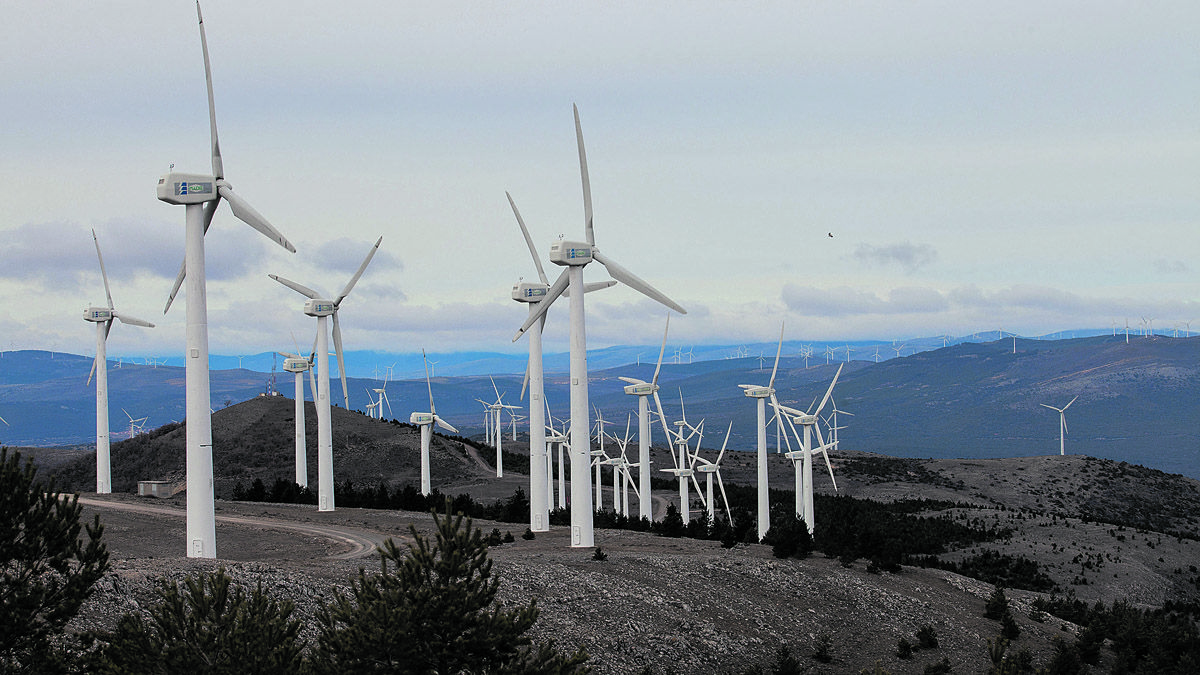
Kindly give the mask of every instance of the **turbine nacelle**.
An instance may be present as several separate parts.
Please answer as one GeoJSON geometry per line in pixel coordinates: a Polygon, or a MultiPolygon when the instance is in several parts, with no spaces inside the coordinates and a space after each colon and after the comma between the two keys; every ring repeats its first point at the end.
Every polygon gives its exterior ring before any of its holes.
{"type": "Polygon", "coordinates": [[[434,423],[434,415],[431,413],[413,412],[410,417],[410,423],[416,425],[430,425],[434,423]]]}
{"type": "Polygon", "coordinates": [[[90,307],[84,310],[84,318],[86,321],[100,323],[110,321],[115,317],[115,313],[111,308],[99,307],[90,307]]]}
{"type": "Polygon", "coordinates": [[[202,174],[170,173],[160,177],[157,186],[157,198],[167,203],[176,205],[197,204],[213,201],[219,198],[217,180],[214,176],[202,174]]]}
{"type": "Polygon", "coordinates": [[[307,358],[292,358],[286,358],[283,364],[283,368],[286,372],[297,373],[307,372],[311,366],[307,358]]]}
{"type": "Polygon", "coordinates": [[[535,282],[521,282],[514,285],[512,289],[512,299],[519,302],[532,303],[540,302],[547,294],[550,288],[548,284],[535,282]]]}
{"type": "Polygon", "coordinates": [[[793,420],[794,423],[808,426],[816,425],[818,418],[816,414],[802,414],[794,417],[793,420]]]}
{"type": "Polygon", "coordinates": [[[552,244],[550,251],[550,261],[561,266],[585,266],[593,260],[593,252],[594,246],[586,242],[561,240],[552,244]]]}
{"type": "Polygon", "coordinates": [[[652,395],[657,392],[660,388],[656,383],[636,382],[628,385],[623,388],[624,393],[629,395],[646,396],[652,395]]]}
{"type": "Polygon", "coordinates": [[[744,393],[747,397],[764,399],[769,397],[774,393],[774,389],[768,386],[738,385],[744,389],[744,393]]]}
{"type": "Polygon", "coordinates": [[[304,314],[315,317],[330,316],[334,314],[337,308],[336,304],[332,300],[318,299],[311,299],[305,302],[303,310],[304,314]]]}

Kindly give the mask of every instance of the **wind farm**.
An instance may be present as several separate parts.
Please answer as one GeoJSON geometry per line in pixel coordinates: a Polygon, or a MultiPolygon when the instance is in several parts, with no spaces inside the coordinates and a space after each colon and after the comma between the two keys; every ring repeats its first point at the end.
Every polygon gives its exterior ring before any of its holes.
{"type": "MultiPolygon", "coordinates": [[[[22,129],[0,171],[10,175],[0,289],[14,299],[0,343],[0,439],[106,523],[116,565],[95,604],[119,602],[116,580],[231,563],[239,581],[268,569],[272,594],[312,587],[299,616],[313,620],[343,573],[371,555],[418,561],[433,513],[472,517],[501,578],[503,602],[536,600],[546,619],[533,635],[590,652],[597,671],[768,672],[790,652],[810,669],[966,672],[1023,661],[1057,669],[1071,654],[1097,672],[1152,658],[1070,603],[1126,605],[1200,626],[1200,525],[1200,345],[1191,251],[1200,245],[1193,180],[1200,158],[1187,131],[1197,84],[1166,65],[1194,45],[1195,7],[1099,8],[1086,26],[1059,7],[978,21],[979,6],[865,13],[862,8],[743,7],[738,21],[697,6],[682,27],[672,8],[493,9],[453,17],[445,7],[359,17],[212,2],[194,13],[163,5],[108,16],[89,6],[48,34],[23,11],[4,28],[6,128],[22,129]],[[1009,592],[1005,621],[982,617],[991,593],[1009,592]],[[70,300],[98,290],[106,296],[85,310],[86,334],[70,300]],[[61,175],[82,172],[105,180],[77,181],[66,200],[61,175]],[[178,205],[184,209],[183,263],[179,266],[178,205]],[[311,350],[296,341],[317,318],[311,350]],[[166,297],[162,319],[140,317],[166,297]],[[115,321],[153,330],[111,330],[115,321]]],[[[83,625],[111,628],[113,614],[98,610],[83,625]]]]}

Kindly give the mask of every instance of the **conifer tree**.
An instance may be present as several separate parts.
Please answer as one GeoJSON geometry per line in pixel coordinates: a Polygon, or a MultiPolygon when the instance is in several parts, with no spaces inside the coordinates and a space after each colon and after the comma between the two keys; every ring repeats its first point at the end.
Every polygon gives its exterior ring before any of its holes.
{"type": "Polygon", "coordinates": [[[263,675],[295,673],[300,668],[302,644],[298,639],[300,622],[292,618],[294,604],[289,600],[278,601],[265,592],[260,584],[248,593],[242,586],[233,584],[223,567],[216,571],[187,578],[182,585],[165,580],[160,581],[160,602],[152,608],[150,622],[135,614],[124,615],[114,632],[91,636],[103,644],[88,657],[85,671],[102,675],[123,673],[232,675],[244,673],[263,675]]]}
{"type": "Polygon", "coordinates": [[[101,538],[103,530],[98,516],[85,529],[79,520],[82,512],[77,495],[66,497],[55,491],[53,481],[46,485],[36,479],[36,469],[30,460],[21,468],[19,454],[0,447],[0,672],[52,672],[62,667],[61,660],[51,641],[76,614],[84,601],[91,595],[95,583],[108,570],[108,552],[101,538]],[[86,541],[81,538],[81,530],[86,530],[86,541]]]}
{"type": "Polygon", "coordinates": [[[414,543],[407,555],[389,538],[380,549],[380,573],[369,576],[361,567],[348,595],[336,592],[333,601],[317,611],[320,634],[310,663],[316,673],[457,673],[462,672],[585,673],[586,654],[581,651],[566,658],[556,653],[551,645],[534,646],[526,635],[539,614],[534,601],[511,610],[502,610],[495,600],[500,581],[493,573],[484,535],[460,514],[451,517],[448,506],[446,515],[434,514],[436,535],[432,542],[410,525],[414,543]]]}

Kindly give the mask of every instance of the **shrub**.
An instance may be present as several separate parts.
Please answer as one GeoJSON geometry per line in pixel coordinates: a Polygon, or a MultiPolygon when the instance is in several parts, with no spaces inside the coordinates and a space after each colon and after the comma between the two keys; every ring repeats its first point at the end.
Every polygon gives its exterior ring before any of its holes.
{"type": "Polygon", "coordinates": [[[148,623],[141,615],[127,614],[120,621],[115,631],[91,636],[105,644],[90,656],[86,672],[103,673],[179,673],[228,674],[250,672],[264,675],[294,673],[300,667],[302,646],[297,638],[301,623],[291,617],[295,605],[289,600],[278,602],[267,595],[259,584],[249,595],[242,586],[233,586],[223,567],[216,571],[187,578],[182,585],[164,580],[160,582],[159,603],[150,610],[151,619],[148,623]]]}
{"type": "Polygon", "coordinates": [[[407,557],[390,538],[380,549],[381,572],[369,576],[361,568],[348,596],[336,590],[334,600],[318,611],[319,639],[311,659],[314,673],[395,672],[532,672],[583,673],[588,656],[582,650],[569,656],[558,655],[550,644],[534,645],[526,634],[539,614],[534,601],[505,610],[496,601],[500,581],[493,574],[483,534],[461,515],[451,517],[449,503],[445,515],[434,514],[435,537],[432,542],[410,526],[414,543],[407,557]]]}
{"type": "Polygon", "coordinates": [[[984,616],[989,619],[996,620],[1000,620],[1004,615],[1008,613],[1008,606],[1006,596],[1002,587],[996,586],[986,603],[984,616]]]}
{"type": "Polygon", "coordinates": [[[30,460],[21,467],[19,453],[0,448],[0,609],[0,672],[20,671],[20,669],[46,670],[61,657],[51,641],[76,614],[84,601],[91,595],[95,583],[108,570],[108,552],[101,538],[103,530],[98,516],[85,529],[80,522],[81,508],[77,495],[68,498],[55,491],[53,479],[46,485],[36,479],[36,469],[30,460]],[[86,531],[86,542],[80,538],[81,531],[86,531]]]}
{"type": "Polygon", "coordinates": [[[896,655],[903,660],[911,659],[913,655],[913,649],[911,643],[905,638],[901,637],[898,642],[896,655]]]}
{"type": "Polygon", "coordinates": [[[916,635],[919,647],[922,649],[932,649],[938,647],[938,641],[935,629],[929,624],[924,624],[918,631],[916,635]]]}

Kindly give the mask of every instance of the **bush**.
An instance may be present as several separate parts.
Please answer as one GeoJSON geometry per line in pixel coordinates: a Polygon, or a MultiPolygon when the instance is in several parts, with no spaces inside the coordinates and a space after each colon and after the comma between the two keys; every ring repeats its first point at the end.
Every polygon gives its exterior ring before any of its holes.
{"type": "Polygon", "coordinates": [[[525,532],[522,534],[522,538],[527,541],[535,539],[535,534],[530,528],[526,528],[525,532]]]}
{"type": "Polygon", "coordinates": [[[596,547],[596,548],[592,556],[592,560],[597,561],[603,561],[607,560],[608,556],[607,554],[603,552],[601,547],[596,547]]]}
{"type": "Polygon", "coordinates": [[[773,555],[778,558],[805,558],[813,551],[813,541],[803,520],[793,513],[787,515],[773,516],[771,528],[765,534],[762,540],[762,544],[771,545],[773,555]]]}
{"type": "Polygon", "coordinates": [[[916,635],[919,647],[922,649],[932,649],[938,647],[937,635],[935,630],[930,624],[926,624],[918,630],[916,635]]]}
{"type": "Polygon", "coordinates": [[[943,658],[941,661],[932,663],[926,665],[923,671],[923,675],[947,675],[952,672],[952,666],[947,656],[943,658]]]}
{"type": "Polygon", "coordinates": [[[500,582],[493,574],[483,534],[461,515],[451,517],[449,504],[445,515],[434,514],[435,536],[433,543],[411,526],[414,545],[407,557],[390,538],[380,549],[381,572],[369,576],[361,568],[348,596],[336,590],[333,601],[318,611],[319,641],[311,659],[314,673],[405,672],[532,672],[583,673],[588,656],[582,650],[566,657],[557,654],[551,645],[533,645],[527,634],[539,614],[534,601],[504,611],[495,600],[500,582]]]}
{"type": "Polygon", "coordinates": [[[903,660],[911,659],[913,655],[913,649],[911,643],[905,638],[901,637],[898,642],[896,655],[903,660]]]}
{"type": "Polygon", "coordinates": [[[95,583],[108,570],[108,552],[101,540],[103,529],[97,516],[85,529],[80,522],[81,508],[77,495],[68,498],[55,491],[53,479],[46,485],[36,479],[36,469],[30,460],[21,467],[19,453],[0,448],[0,615],[0,672],[49,671],[62,658],[51,641],[76,614],[84,601],[91,595],[95,583]],[[86,542],[80,538],[81,530],[86,532],[86,542]]]}
{"type": "Polygon", "coordinates": [[[302,646],[297,638],[301,622],[291,618],[295,605],[289,600],[277,601],[265,594],[260,584],[249,594],[240,586],[233,586],[223,567],[215,572],[188,577],[182,585],[162,580],[159,591],[160,602],[150,610],[151,619],[148,623],[141,615],[126,614],[113,632],[91,636],[105,644],[88,657],[86,672],[103,674],[136,673],[170,674],[181,672],[211,674],[257,673],[262,675],[293,673],[300,667],[302,646]]]}
{"type": "Polygon", "coordinates": [[[1008,606],[1006,596],[1002,587],[996,586],[986,603],[984,617],[993,620],[1001,620],[1004,615],[1008,613],[1008,606]]]}
{"type": "Polygon", "coordinates": [[[817,639],[817,644],[814,650],[813,658],[822,663],[829,663],[833,660],[830,651],[832,640],[831,636],[826,633],[821,633],[817,639]]]}

